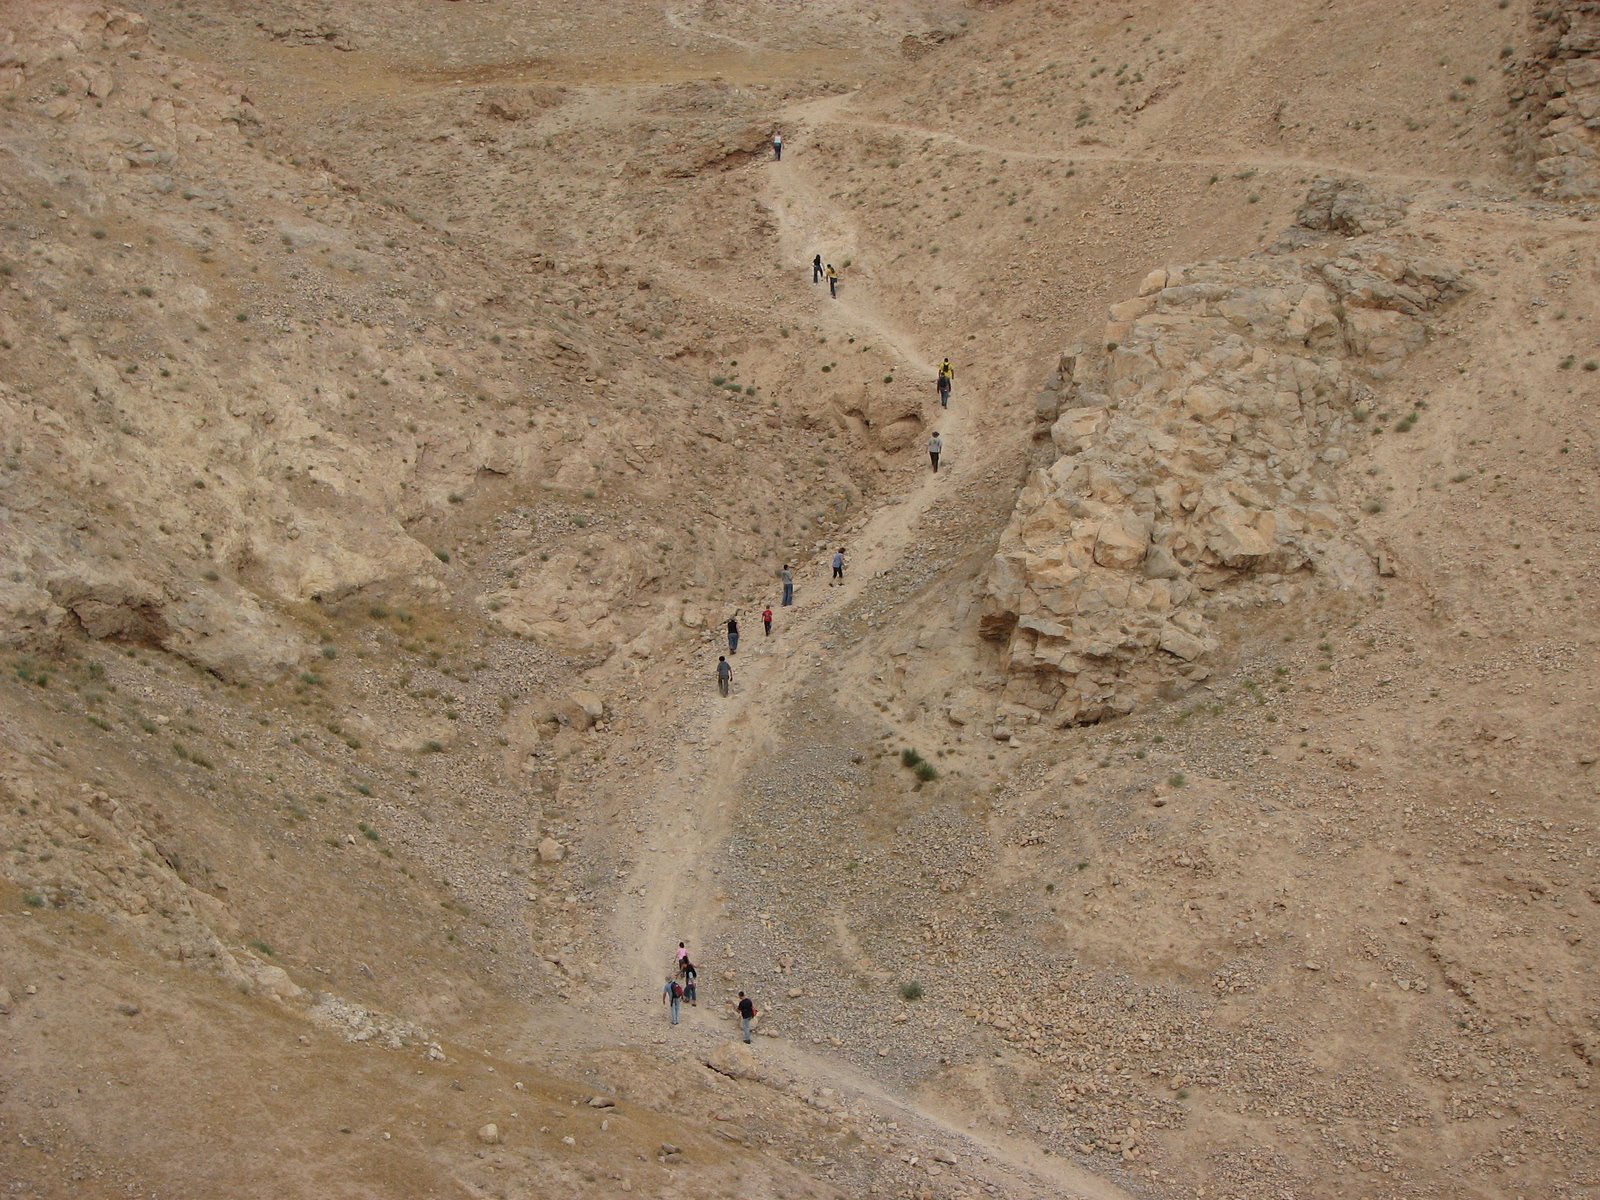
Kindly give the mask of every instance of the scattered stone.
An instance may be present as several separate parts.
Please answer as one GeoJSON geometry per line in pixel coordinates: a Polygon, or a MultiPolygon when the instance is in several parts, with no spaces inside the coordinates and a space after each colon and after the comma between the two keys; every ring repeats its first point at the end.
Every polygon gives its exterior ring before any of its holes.
{"type": "Polygon", "coordinates": [[[502,1135],[496,1123],[490,1122],[480,1127],[477,1133],[478,1140],[485,1145],[492,1145],[499,1144],[502,1140],[502,1135]]]}

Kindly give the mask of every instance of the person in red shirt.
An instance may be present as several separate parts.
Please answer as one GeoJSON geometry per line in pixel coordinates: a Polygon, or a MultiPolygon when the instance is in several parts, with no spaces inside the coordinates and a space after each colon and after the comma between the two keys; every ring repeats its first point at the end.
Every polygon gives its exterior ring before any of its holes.
{"type": "Polygon", "coordinates": [[[763,623],[765,636],[770,636],[772,629],[773,612],[769,604],[762,612],[761,617],[763,623]]]}

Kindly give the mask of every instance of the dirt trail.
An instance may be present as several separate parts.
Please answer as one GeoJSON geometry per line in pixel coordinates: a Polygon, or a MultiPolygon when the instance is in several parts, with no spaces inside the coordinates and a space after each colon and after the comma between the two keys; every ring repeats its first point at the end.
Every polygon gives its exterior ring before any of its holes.
{"type": "MultiPolygon", "coordinates": [[[[1074,164],[1095,163],[1147,167],[1194,166],[1232,173],[1244,168],[1297,171],[1318,175],[1339,175],[1406,186],[1453,185],[1462,178],[1458,173],[1447,176],[1404,174],[1363,169],[1349,164],[1241,150],[1238,154],[1198,156],[1167,153],[1156,147],[1147,154],[1126,155],[1088,144],[1055,150],[1031,150],[972,140],[949,132],[907,123],[893,122],[830,111],[815,118],[843,126],[916,136],[977,153],[1016,160],[1074,164]]],[[[1475,181],[1492,185],[1494,180],[1475,181]]]]}
{"type": "MultiPolygon", "coordinates": [[[[815,673],[815,627],[854,602],[867,582],[894,565],[913,544],[920,518],[956,485],[949,472],[927,472],[920,482],[880,508],[847,540],[848,563],[843,586],[820,586],[829,573],[828,555],[795,565],[801,604],[781,611],[781,633],[764,639],[751,613],[729,698],[718,697],[710,670],[687,686],[704,691],[688,700],[678,752],[669,768],[649,783],[650,798],[636,816],[636,827],[648,841],[630,889],[617,908],[613,932],[619,955],[611,981],[622,995],[660,987],[656,981],[670,968],[672,947],[681,936],[695,948],[717,918],[715,890],[698,877],[698,866],[714,857],[730,833],[740,786],[768,745],[763,731],[780,727],[784,707],[815,673]]],[[[1127,1200],[1125,1191],[1003,1135],[960,1128],[930,1106],[892,1094],[839,1061],[781,1041],[762,1039],[761,1056],[806,1082],[850,1091],[876,1109],[920,1123],[937,1137],[968,1143],[1016,1183],[1049,1194],[1103,1200],[1127,1200]]],[[[796,105],[786,115],[788,158],[768,165],[767,204],[774,215],[784,262],[808,263],[814,246],[853,248],[857,234],[844,214],[824,198],[808,176],[804,158],[815,124],[835,118],[847,95],[796,105]]],[[[892,349],[907,368],[933,382],[937,367],[883,309],[873,279],[865,274],[833,300],[821,285],[814,286],[816,313],[823,322],[859,337],[865,332],[892,349]]],[[[979,452],[964,460],[962,439],[969,426],[957,393],[953,409],[939,413],[940,431],[959,458],[958,478],[978,476],[979,452]]],[[[710,1043],[729,1034],[707,1009],[684,1008],[685,1026],[710,1043]]],[[[639,1022],[660,1022],[653,1004],[639,1022]]],[[[624,1003],[616,1011],[637,1011],[624,1003]]]]}

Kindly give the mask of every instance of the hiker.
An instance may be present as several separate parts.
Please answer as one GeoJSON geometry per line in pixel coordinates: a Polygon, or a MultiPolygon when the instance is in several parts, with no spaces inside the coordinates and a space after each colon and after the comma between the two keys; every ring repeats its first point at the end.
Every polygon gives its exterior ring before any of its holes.
{"type": "Polygon", "coordinates": [[[732,669],[725,656],[719,656],[717,667],[717,677],[720,694],[726,698],[730,693],[732,669]]]}
{"type": "Polygon", "coordinates": [[[686,959],[682,962],[683,986],[683,997],[693,1006],[697,1006],[697,969],[693,963],[686,959]]]}
{"type": "Polygon", "coordinates": [[[677,980],[669,975],[665,981],[663,992],[663,1003],[670,1005],[670,1023],[675,1026],[680,1022],[680,1008],[683,990],[677,980]]]}
{"type": "Polygon", "coordinates": [[[764,628],[764,636],[770,637],[772,629],[773,612],[769,604],[762,612],[761,617],[764,628]]]}
{"type": "Polygon", "coordinates": [[[743,992],[739,991],[736,1006],[741,1022],[741,1028],[743,1040],[746,1044],[751,1044],[751,1023],[758,1013],[752,1001],[743,992]]]}
{"type": "Polygon", "coordinates": [[[953,368],[947,356],[939,368],[936,387],[942,407],[947,408],[953,385],[953,368]]]}
{"type": "Polygon", "coordinates": [[[813,284],[821,283],[823,276],[823,266],[822,257],[819,253],[814,256],[812,263],[813,271],[813,284]]]}
{"type": "Polygon", "coordinates": [[[736,653],[739,639],[739,628],[735,614],[728,619],[726,628],[730,654],[736,653]]]}
{"type": "Polygon", "coordinates": [[[928,450],[932,466],[933,473],[938,474],[940,455],[942,451],[942,441],[938,431],[934,431],[928,443],[928,450]]]}
{"type": "Polygon", "coordinates": [[[782,606],[789,606],[793,605],[794,590],[793,573],[790,565],[785,563],[781,572],[781,580],[783,589],[782,606]]]}
{"type": "Polygon", "coordinates": [[[688,961],[689,955],[684,941],[680,941],[677,948],[676,955],[676,961],[680,972],[684,964],[688,961]]]}
{"type": "Polygon", "coordinates": [[[825,274],[830,290],[830,296],[837,299],[837,283],[840,276],[831,263],[826,266],[825,274]]]}
{"type": "Polygon", "coordinates": [[[836,582],[842,586],[844,577],[845,555],[845,549],[841,546],[832,558],[832,575],[830,581],[830,588],[836,582]]]}
{"type": "Polygon", "coordinates": [[[775,132],[772,139],[772,144],[774,152],[774,161],[781,161],[783,146],[783,140],[781,132],[775,132]]]}

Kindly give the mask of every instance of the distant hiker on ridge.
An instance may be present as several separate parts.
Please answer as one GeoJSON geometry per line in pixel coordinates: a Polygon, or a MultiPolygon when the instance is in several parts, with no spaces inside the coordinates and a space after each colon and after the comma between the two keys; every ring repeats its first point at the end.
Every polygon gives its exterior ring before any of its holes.
{"type": "Polygon", "coordinates": [[[928,450],[932,466],[933,473],[938,474],[940,455],[942,451],[942,441],[938,431],[934,431],[928,443],[928,450]]]}
{"type": "Polygon", "coordinates": [[[793,573],[790,565],[785,563],[781,572],[781,580],[783,589],[782,606],[792,606],[794,598],[794,592],[793,573]]]}
{"type": "Polygon", "coordinates": [[[823,266],[822,257],[819,252],[814,258],[812,262],[813,272],[813,284],[821,283],[823,276],[823,266]]]}
{"type": "Polygon", "coordinates": [[[828,282],[830,290],[830,295],[833,299],[837,297],[837,283],[840,276],[831,263],[826,266],[825,276],[828,282]]]}
{"type": "Polygon", "coordinates": [[[732,669],[725,656],[719,656],[717,667],[717,677],[720,694],[726,698],[730,693],[732,669]]]}

